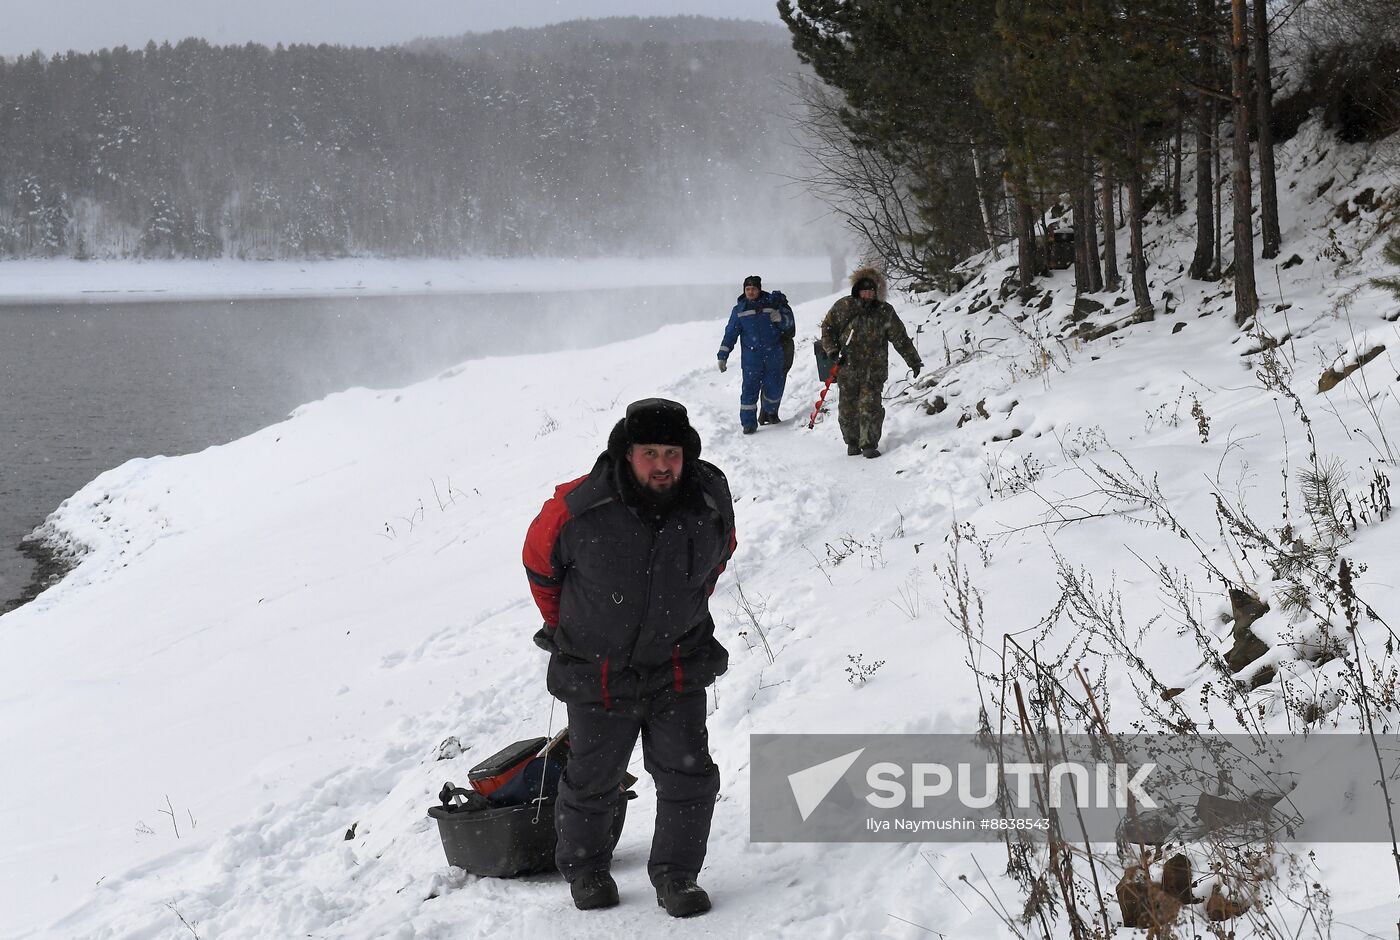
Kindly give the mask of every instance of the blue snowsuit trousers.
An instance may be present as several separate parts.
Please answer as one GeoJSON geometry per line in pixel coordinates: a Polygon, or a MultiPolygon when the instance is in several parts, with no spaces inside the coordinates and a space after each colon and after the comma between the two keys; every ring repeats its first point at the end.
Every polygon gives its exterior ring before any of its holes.
{"type": "Polygon", "coordinates": [[[732,311],[718,354],[720,360],[727,361],[736,343],[742,344],[742,382],[740,398],[740,423],[745,428],[756,428],[760,413],[778,413],[784,391],[786,374],[782,341],[785,336],[791,336],[795,329],[793,314],[783,293],[776,291],[760,293],[752,302],[741,295],[732,311]]]}
{"type": "Polygon", "coordinates": [[[778,413],[785,386],[784,354],[779,345],[761,349],[746,346],[742,352],[742,383],[740,397],[740,422],[743,427],[756,427],[758,413],[778,413]]]}

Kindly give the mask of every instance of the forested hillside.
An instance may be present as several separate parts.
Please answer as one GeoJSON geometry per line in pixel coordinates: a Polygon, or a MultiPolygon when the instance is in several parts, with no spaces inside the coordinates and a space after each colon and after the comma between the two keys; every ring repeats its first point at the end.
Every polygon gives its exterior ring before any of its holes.
{"type": "Polygon", "coordinates": [[[771,117],[785,109],[783,85],[798,65],[777,29],[691,18],[589,22],[537,31],[517,30],[399,48],[212,46],[200,40],[44,58],[38,54],[0,65],[0,256],[323,257],[346,255],[581,254],[802,249],[800,229],[817,211],[783,184],[788,137],[771,117]]]}
{"type": "Polygon", "coordinates": [[[489,55],[500,57],[509,55],[556,56],[558,50],[572,43],[655,43],[766,42],[788,47],[791,38],[783,25],[689,15],[662,17],[611,17],[600,19],[579,19],[532,28],[510,28],[487,33],[469,33],[458,36],[423,38],[404,44],[414,52],[437,51],[456,56],[489,55]]]}
{"type": "Polygon", "coordinates": [[[1314,112],[1345,142],[1380,142],[1400,128],[1400,7],[1395,0],[1131,0],[1069,0],[971,4],[940,0],[917,8],[900,0],[874,0],[853,6],[816,0],[778,0],[797,53],[822,80],[807,87],[814,155],[810,179],[897,278],[955,288],[949,274],[967,255],[1014,239],[1018,260],[1016,279],[1024,297],[1049,268],[1072,263],[1081,295],[1131,284],[1134,307],[1146,317],[1165,299],[1149,288],[1143,219],[1158,204],[1180,216],[1193,196],[1191,280],[1231,280],[1239,323],[1248,322],[1259,306],[1254,264],[1241,259],[1272,260],[1288,249],[1280,230],[1275,150],[1314,112]]]}

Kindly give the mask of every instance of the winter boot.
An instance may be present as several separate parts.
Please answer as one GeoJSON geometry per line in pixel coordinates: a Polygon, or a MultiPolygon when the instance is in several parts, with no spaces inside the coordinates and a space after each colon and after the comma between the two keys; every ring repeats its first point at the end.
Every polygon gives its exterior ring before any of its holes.
{"type": "Polygon", "coordinates": [[[864,457],[868,459],[878,458],[882,454],[876,446],[871,446],[869,447],[863,448],[862,452],[864,457]]]}
{"type": "Polygon", "coordinates": [[[711,909],[711,902],[708,895],[690,876],[673,876],[667,877],[656,886],[658,905],[663,907],[670,916],[680,918],[703,914],[711,909]]]}
{"type": "Polygon", "coordinates": [[[580,910],[609,908],[619,904],[619,893],[615,882],[608,871],[603,870],[584,873],[569,884],[574,905],[580,910]]]}
{"type": "Polygon", "coordinates": [[[756,427],[750,426],[746,426],[742,428],[742,433],[746,435],[752,434],[756,432],[756,427]]]}
{"type": "Polygon", "coordinates": [[[781,423],[781,420],[776,412],[765,412],[760,414],[759,423],[762,424],[777,424],[781,423]]]}
{"type": "Polygon", "coordinates": [[[862,453],[861,447],[857,444],[852,443],[847,445],[847,456],[858,456],[862,453]]]}

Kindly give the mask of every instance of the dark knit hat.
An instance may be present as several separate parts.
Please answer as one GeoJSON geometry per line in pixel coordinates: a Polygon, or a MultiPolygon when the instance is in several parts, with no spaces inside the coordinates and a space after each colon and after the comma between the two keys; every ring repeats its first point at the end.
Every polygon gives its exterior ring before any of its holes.
{"type": "Polygon", "coordinates": [[[742,286],[746,288],[752,286],[761,291],[762,289],[761,277],[757,275],[752,275],[745,278],[742,286]]]}
{"type": "Polygon", "coordinates": [[[856,281],[851,292],[851,296],[858,298],[861,291],[866,290],[873,290],[878,291],[878,285],[874,279],[867,277],[863,277],[856,281]]]}
{"type": "Polygon", "coordinates": [[[619,459],[631,444],[663,444],[683,447],[687,462],[699,457],[701,446],[700,438],[689,422],[685,405],[663,398],[650,398],[634,402],[627,407],[626,417],[618,422],[609,436],[608,451],[619,459]]]}

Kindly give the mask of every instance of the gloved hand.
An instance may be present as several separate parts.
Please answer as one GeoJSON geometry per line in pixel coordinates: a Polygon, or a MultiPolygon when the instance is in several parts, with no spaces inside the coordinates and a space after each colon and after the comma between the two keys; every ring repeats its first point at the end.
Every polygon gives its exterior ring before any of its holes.
{"type": "Polygon", "coordinates": [[[770,321],[776,324],[781,323],[782,317],[781,312],[776,309],[770,310],[770,321]]]}
{"type": "Polygon", "coordinates": [[[727,361],[723,359],[718,360],[718,369],[721,374],[727,371],[727,361]]]}
{"type": "Polygon", "coordinates": [[[923,367],[923,363],[921,362],[916,362],[912,369],[912,373],[914,378],[918,378],[920,374],[923,367]]]}

